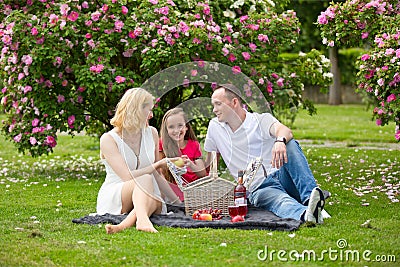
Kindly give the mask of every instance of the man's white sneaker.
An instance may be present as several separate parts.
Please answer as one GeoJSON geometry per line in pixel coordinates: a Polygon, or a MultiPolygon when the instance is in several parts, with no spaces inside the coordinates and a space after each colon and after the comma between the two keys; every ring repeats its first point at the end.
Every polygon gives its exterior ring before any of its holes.
{"type": "Polygon", "coordinates": [[[306,222],[310,222],[314,223],[321,224],[323,223],[323,219],[322,212],[325,202],[324,196],[322,190],[317,187],[312,190],[309,201],[307,209],[304,215],[304,221],[306,222]]]}

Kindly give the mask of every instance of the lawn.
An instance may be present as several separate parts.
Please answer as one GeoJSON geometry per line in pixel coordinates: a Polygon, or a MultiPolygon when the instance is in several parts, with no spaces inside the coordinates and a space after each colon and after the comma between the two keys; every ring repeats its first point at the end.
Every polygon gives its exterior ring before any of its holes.
{"type": "Polygon", "coordinates": [[[333,196],[327,201],[326,210],[333,216],[322,225],[315,227],[302,227],[294,232],[250,230],[181,229],[158,226],[159,234],[149,234],[130,229],[115,235],[105,235],[104,225],[95,226],[74,224],[70,221],[95,211],[97,192],[104,178],[104,170],[98,161],[98,140],[85,136],[61,136],[54,154],[33,159],[26,155],[18,154],[12,144],[0,136],[0,223],[0,266],[227,266],[399,266],[400,259],[399,236],[400,223],[399,208],[400,145],[394,142],[393,125],[378,128],[370,119],[370,114],[363,106],[353,105],[334,106],[318,105],[318,116],[311,117],[302,112],[298,117],[293,128],[294,134],[301,144],[317,180],[321,187],[330,191],[333,196]]]}

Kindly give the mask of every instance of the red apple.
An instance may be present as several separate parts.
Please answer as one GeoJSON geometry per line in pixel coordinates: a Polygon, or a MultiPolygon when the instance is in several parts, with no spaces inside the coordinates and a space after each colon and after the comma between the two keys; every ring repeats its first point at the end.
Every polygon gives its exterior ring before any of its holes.
{"type": "Polygon", "coordinates": [[[198,220],[201,213],[199,211],[195,211],[192,216],[193,219],[198,220]]]}
{"type": "Polygon", "coordinates": [[[210,214],[202,213],[199,217],[200,220],[208,221],[212,221],[212,215],[210,214]]]}
{"type": "Polygon", "coordinates": [[[242,216],[238,215],[234,216],[236,217],[233,217],[231,221],[235,223],[237,222],[241,222],[245,220],[244,219],[242,216]]]}

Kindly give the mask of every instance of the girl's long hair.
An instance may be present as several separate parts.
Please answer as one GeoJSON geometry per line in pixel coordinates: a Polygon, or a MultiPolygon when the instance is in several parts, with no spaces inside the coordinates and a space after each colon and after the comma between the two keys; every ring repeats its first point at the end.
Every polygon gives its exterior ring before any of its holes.
{"type": "Polygon", "coordinates": [[[163,144],[163,151],[167,158],[168,157],[176,157],[181,156],[181,152],[178,145],[176,141],[171,138],[168,134],[167,124],[167,120],[170,116],[180,114],[184,117],[185,125],[187,128],[187,130],[184,137],[185,140],[193,140],[197,141],[197,139],[193,130],[189,123],[186,115],[182,108],[174,108],[169,110],[165,113],[165,114],[162,120],[161,129],[160,133],[162,142],[163,144]]]}

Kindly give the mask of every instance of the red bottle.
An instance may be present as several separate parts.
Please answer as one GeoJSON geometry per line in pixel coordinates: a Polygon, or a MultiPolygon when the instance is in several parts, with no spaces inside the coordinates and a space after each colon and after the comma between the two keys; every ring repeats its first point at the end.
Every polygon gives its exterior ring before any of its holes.
{"type": "Polygon", "coordinates": [[[246,195],[246,189],[244,185],[243,184],[243,178],[244,172],[243,170],[239,170],[238,173],[238,183],[234,189],[234,202],[236,206],[238,206],[242,204],[247,204],[246,195]]]}

